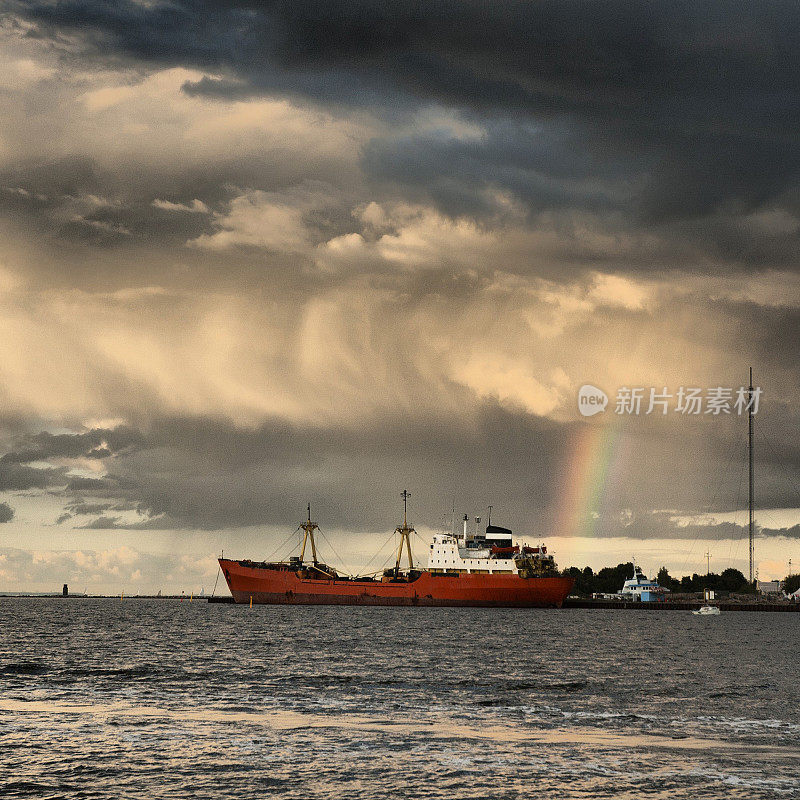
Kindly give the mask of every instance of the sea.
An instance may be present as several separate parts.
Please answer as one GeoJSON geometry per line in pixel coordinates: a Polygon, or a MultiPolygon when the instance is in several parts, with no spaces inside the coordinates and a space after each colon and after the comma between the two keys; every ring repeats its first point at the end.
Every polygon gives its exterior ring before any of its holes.
{"type": "Polygon", "coordinates": [[[800,798],[800,696],[798,614],[727,612],[712,618],[687,613],[584,609],[544,610],[240,606],[182,600],[0,598],[0,798],[184,798],[201,799],[432,798],[800,798]]]}

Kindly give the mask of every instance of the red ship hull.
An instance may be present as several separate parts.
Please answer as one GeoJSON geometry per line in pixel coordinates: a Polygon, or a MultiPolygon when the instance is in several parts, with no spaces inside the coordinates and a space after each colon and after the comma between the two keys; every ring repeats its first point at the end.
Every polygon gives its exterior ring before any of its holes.
{"type": "Polygon", "coordinates": [[[296,571],[278,566],[218,559],[234,600],[238,603],[307,605],[315,604],[378,606],[517,607],[560,607],[572,588],[575,579],[560,576],[523,578],[515,574],[435,574],[425,571],[412,581],[367,581],[340,579],[321,579],[300,577],[296,571]]]}

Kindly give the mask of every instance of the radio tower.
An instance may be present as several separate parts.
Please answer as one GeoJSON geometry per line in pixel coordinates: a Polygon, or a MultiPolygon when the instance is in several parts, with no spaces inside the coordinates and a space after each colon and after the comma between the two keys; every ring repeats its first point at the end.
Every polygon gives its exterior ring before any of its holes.
{"type": "Polygon", "coordinates": [[[748,436],[749,448],[749,576],[750,584],[753,585],[754,579],[754,463],[753,440],[754,423],[753,412],[753,390],[752,367],[750,367],[749,374],[748,436]]]}

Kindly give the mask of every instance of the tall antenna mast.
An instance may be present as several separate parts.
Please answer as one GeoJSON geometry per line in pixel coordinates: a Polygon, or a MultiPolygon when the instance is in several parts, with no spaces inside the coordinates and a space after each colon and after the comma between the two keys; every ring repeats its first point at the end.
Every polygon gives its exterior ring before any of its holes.
{"type": "Polygon", "coordinates": [[[491,514],[493,506],[494,505],[488,505],[487,525],[491,525],[491,514]]]}
{"type": "Polygon", "coordinates": [[[753,403],[753,388],[752,367],[750,367],[749,374],[748,434],[749,452],[749,580],[751,585],[753,585],[754,579],[754,461],[753,440],[754,426],[753,403]]]}

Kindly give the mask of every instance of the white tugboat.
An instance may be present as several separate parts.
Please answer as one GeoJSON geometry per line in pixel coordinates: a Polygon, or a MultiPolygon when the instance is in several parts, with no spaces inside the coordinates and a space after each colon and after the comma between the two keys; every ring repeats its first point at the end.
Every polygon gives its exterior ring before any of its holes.
{"type": "Polygon", "coordinates": [[[660,601],[665,599],[665,594],[669,591],[657,583],[657,581],[648,579],[643,573],[640,567],[634,564],[634,573],[632,578],[625,581],[622,589],[620,593],[622,599],[646,602],[660,601]]]}

